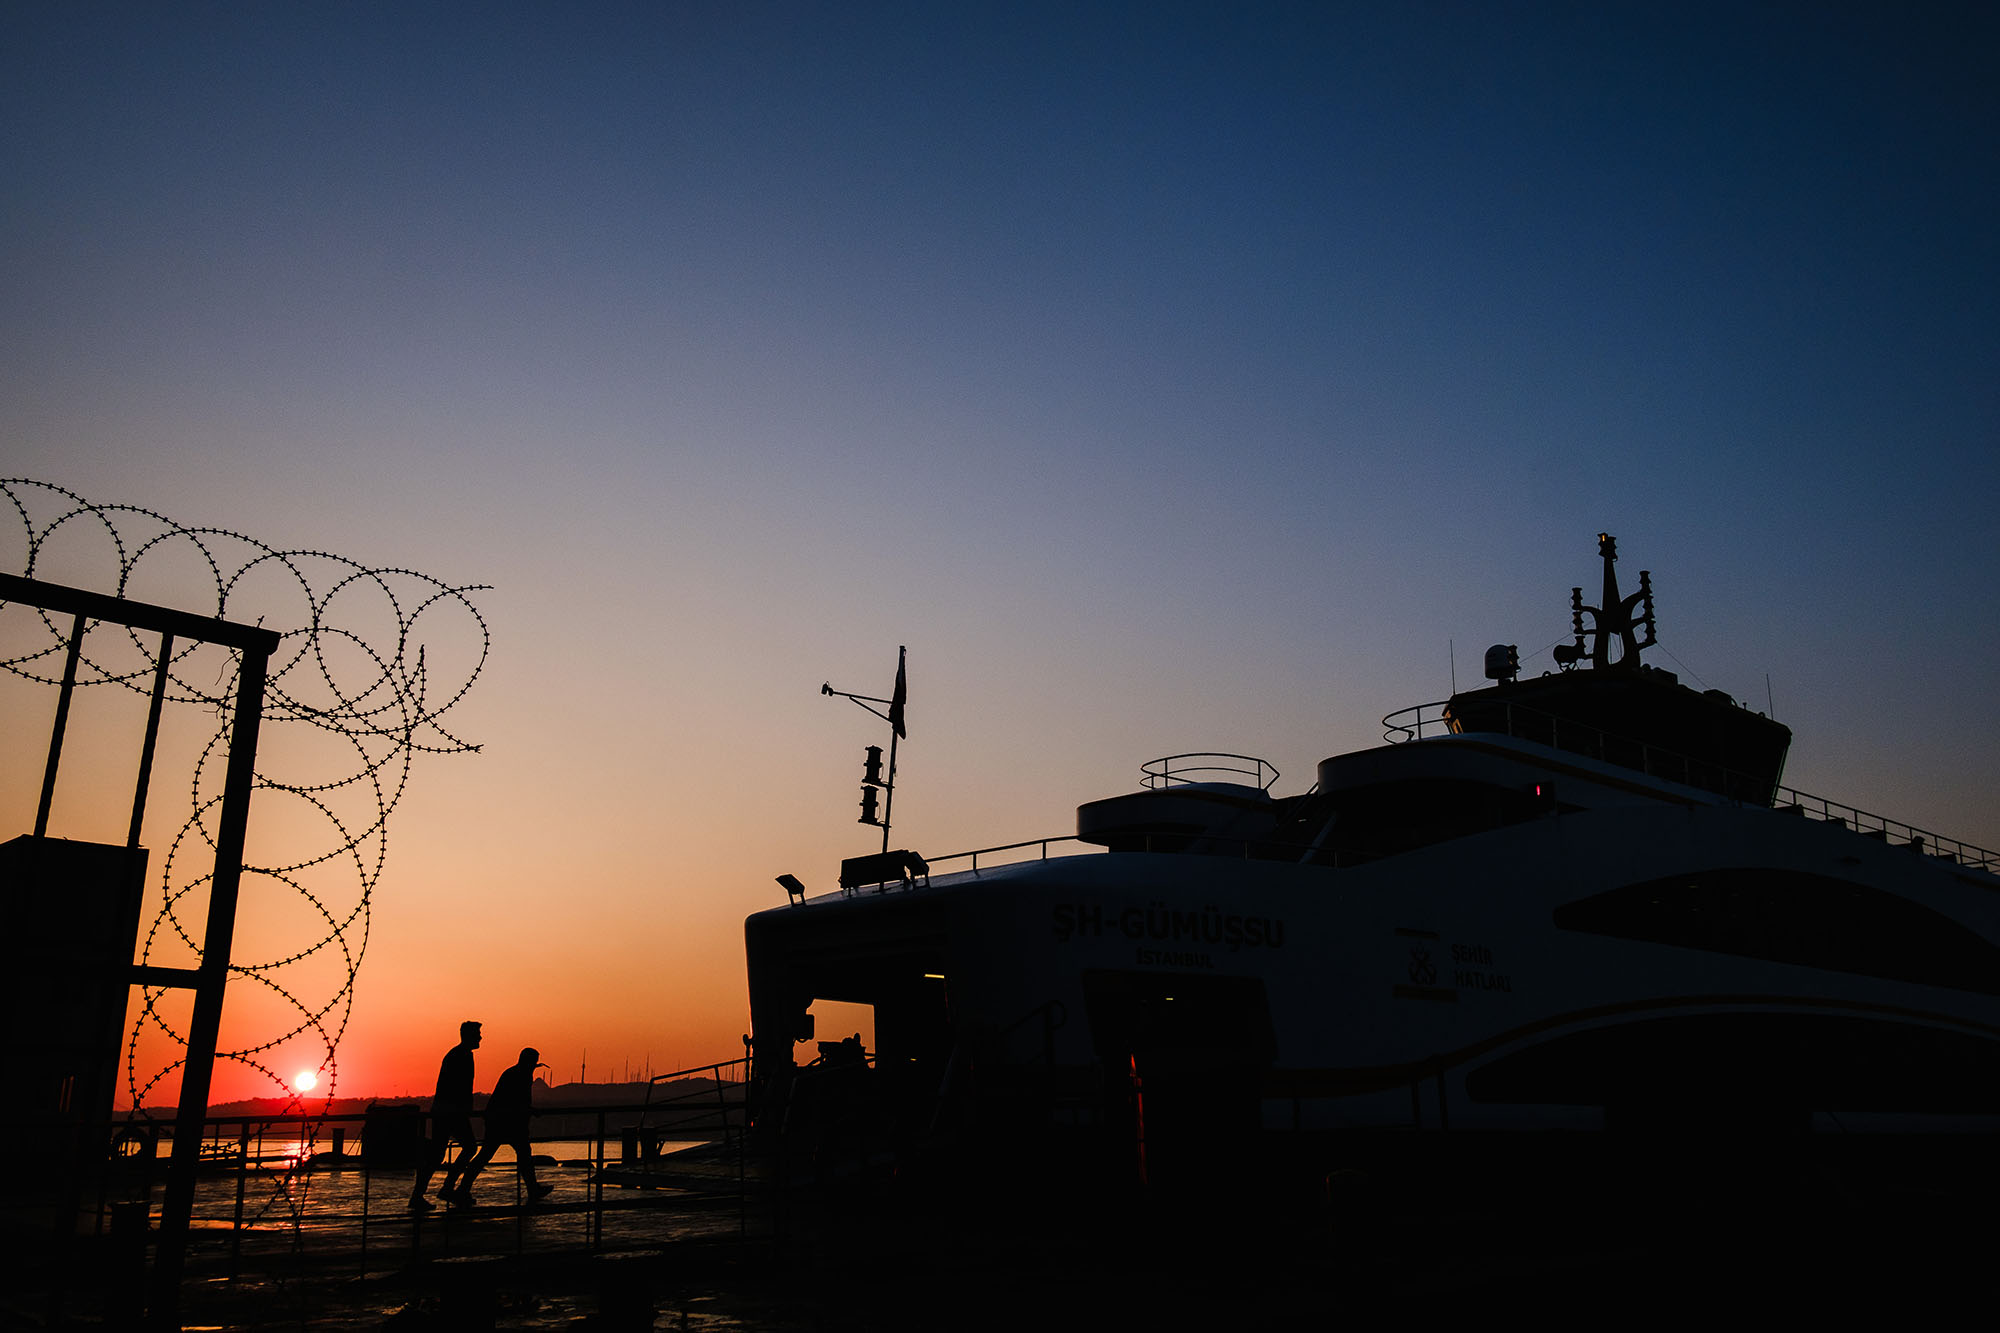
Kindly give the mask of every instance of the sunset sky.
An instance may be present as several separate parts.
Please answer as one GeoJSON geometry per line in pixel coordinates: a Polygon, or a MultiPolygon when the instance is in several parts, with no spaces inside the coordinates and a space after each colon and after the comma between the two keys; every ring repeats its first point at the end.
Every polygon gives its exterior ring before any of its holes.
{"type": "MultiPolygon", "coordinates": [[[[1664,667],[1767,708],[1795,730],[1789,784],[1985,846],[2000,846],[2000,438],[2000,12],[1987,5],[1658,4],[10,5],[0,18],[0,471],[265,541],[477,585],[493,654],[452,723],[481,753],[421,758],[394,822],[338,1076],[340,1094],[426,1092],[462,1017],[485,1022],[481,1087],[529,1043],[566,1079],[732,1058],[747,1027],[741,920],[784,899],[779,872],[831,889],[839,860],[879,845],[855,820],[861,754],[887,727],[819,686],[886,695],[906,643],[911,691],[894,841],[930,855],[1073,831],[1075,804],[1134,787],[1143,760],[1203,748],[1266,756],[1299,792],[1323,756],[1380,741],[1382,715],[1474,681],[1488,643],[1516,642],[1531,673],[1568,632],[1569,587],[1596,588],[1596,533],[1617,534],[1627,587],[1652,570],[1664,667]]],[[[54,695],[0,677],[0,838],[30,830],[54,695]]],[[[54,834],[122,839],[125,733],[68,758],[54,834]]],[[[299,907],[248,896],[244,947],[281,952],[299,907]]],[[[150,847],[180,827],[188,779],[163,776],[147,833],[150,847]]],[[[0,512],[0,569],[20,571],[23,537],[0,512]]],[[[276,1089],[224,1067],[217,1100],[276,1089]]],[[[431,653],[464,656],[463,624],[441,626],[431,653]]],[[[255,806],[256,836],[280,838],[286,816],[255,806]]]]}

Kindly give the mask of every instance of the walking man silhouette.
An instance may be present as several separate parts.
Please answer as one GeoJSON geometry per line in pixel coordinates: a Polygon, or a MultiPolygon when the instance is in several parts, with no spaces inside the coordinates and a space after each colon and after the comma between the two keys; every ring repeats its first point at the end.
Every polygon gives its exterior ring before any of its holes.
{"type": "Polygon", "coordinates": [[[444,1185],[438,1194],[448,1201],[456,1201],[471,1179],[468,1168],[479,1146],[470,1122],[473,1105],[474,1052],[481,1043],[481,1023],[469,1020],[461,1023],[459,1044],[446,1053],[442,1060],[431,1110],[433,1131],[422,1167],[417,1174],[408,1206],[414,1211],[426,1211],[434,1207],[425,1196],[436,1169],[456,1141],[461,1151],[447,1169],[444,1185]]]}
{"type": "Polygon", "coordinates": [[[541,1067],[538,1050],[524,1047],[516,1063],[501,1074],[485,1108],[485,1140],[477,1155],[472,1159],[457,1197],[461,1202],[471,1203],[470,1185],[503,1143],[513,1147],[517,1171],[529,1202],[538,1201],[552,1192],[552,1186],[536,1182],[529,1132],[534,1069],[541,1067]]]}

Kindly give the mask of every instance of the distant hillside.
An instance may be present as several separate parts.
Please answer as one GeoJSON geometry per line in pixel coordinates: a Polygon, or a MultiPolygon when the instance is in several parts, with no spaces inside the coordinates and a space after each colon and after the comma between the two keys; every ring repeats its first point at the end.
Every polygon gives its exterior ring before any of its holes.
{"type": "MultiPolygon", "coordinates": [[[[270,1117],[306,1115],[325,1118],[344,1117],[360,1118],[371,1103],[390,1104],[418,1104],[418,1100],[411,1098],[378,1099],[359,1097],[339,1097],[327,1102],[321,1099],[295,1099],[272,1097],[250,1099],[210,1105],[208,1117],[270,1117]]],[[[153,1120],[174,1121],[179,1108],[169,1105],[146,1108],[143,1114],[153,1120]]]]}
{"type": "MultiPolygon", "coordinates": [[[[592,1084],[569,1083],[552,1088],[537,1084],[534,1106],[544,1112],[583,1107],[646,1107],[644,1112],[633,1110],[605,1113],[601,1120],[607,1132],[641,1125],[694,1139],[720,1134],[725,1107],[740,1111],[744,1089],[741,1084],[719,1084],[711,1078],[689,1078],[649,1087],[648,1083],[592,1084]]],[[[546,1114],[537,1116],[534,1133],[541,1137],[586,1137],[594,1134],[600,1117],[593,1111],[577,1111],[570,1114],[546,1114]]]]}
{"type": "MultiPolygon", "coordinates": [[[[552,1087],[538,1079],[534,1089],[534,1105],[542,1111],[573,1107],[638,1107],[693,1099],[711,1107],[717,1082],[706,1078],[688,1078],[652,1086],[644,1081],[606,1084],[566,1083],[552,1087]]],[[[328,1103],[316,1099],[258,1098],[211,1105],[209,1117],[308,1115],[324,1118],[362,1117],[369,1105],[429,1107],[432,1098],[427,1097],[339,1097],[328,1103]]],[[[144,1114],[154,1120],[173,1120],[176,1107],[149,1107],[144,1114]]],[[[724,1085],[724,1096],[733,1102],[741,1094],[737,1085],[724,1085]]],[[[475,1093],[475,1109],[483,1108],[487,1093],[475,1093]]]]}

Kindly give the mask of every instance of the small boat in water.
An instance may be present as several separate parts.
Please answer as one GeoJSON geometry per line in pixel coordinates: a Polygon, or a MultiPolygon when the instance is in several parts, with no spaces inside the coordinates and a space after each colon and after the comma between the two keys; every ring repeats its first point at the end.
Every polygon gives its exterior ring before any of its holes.
{"type": "Polygon", "coordinates": [[[1790,730],[1716,690],[1695,691],[1641,657],[1655,642],[1650,575],[1621,595],[1613,538],[1600,536],[1603,594],[1593,607],[1571,593],[1572,641],[1555,649],[1556,671],[1524,679],[1509,645],[1488,651],[1486,685],[1385,718],[1385,745],[1324,759],[1308,791],[1278,796],[1271,766],[1239,755],[1179,755],[1144,765],[1142,789],[1081,805],[1074,836],[940,858],[892,852],[844,862],[840,890],[753,914],[746,922],[757,1125],[822,1165],[841,1142],[859,1165],[908,1160],[964,1129],[1026,1136],[1116,1172],[1212,1171],[1217,1143],[1415,1130],[1993,1131],[2000,1109],[2000,855],[1782,786],[1790,730]],[[815,999],[872,1005],[877,1049],[863,1059],[835,1042],[801,1068],[793,1045],[810,1037],[815,999]]]}

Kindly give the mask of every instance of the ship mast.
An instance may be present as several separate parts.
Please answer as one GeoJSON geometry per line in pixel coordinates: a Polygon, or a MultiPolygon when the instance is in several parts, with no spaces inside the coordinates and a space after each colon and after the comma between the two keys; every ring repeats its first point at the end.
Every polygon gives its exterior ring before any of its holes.
{"type": "Polygon", "coordinates": [[[1637,670],[1641,650],[1657,643],[1650,571],[1640,571],[1638,592],[1622,598],[1615,573],[1616,541],[1610,534],[1600,533],[1598,539],[1604,569],[1600,606],[1583,605],[1581,586],[1572,588],[1573,645],[1557,645],[1553,657],[1564,671],[1572,668],[1588,651],[1594,670],[1637,670]],[[1591,615],[1591,643],[1586,650],[1584,615],[1591,615]],[[1614,662],[1611,652],[1614,635],[1619,643],[1619,656],[1614,662]],[[1646,637],[1638,637],[1642,628],[1646,637]]]}

